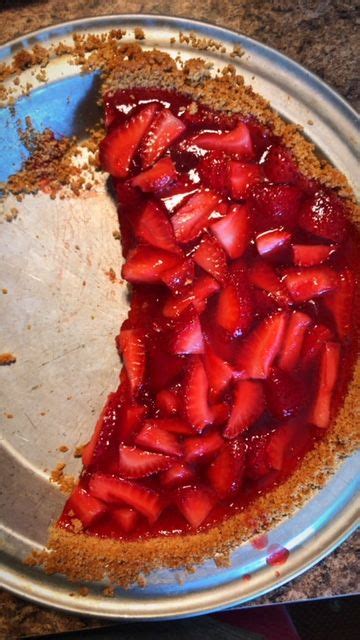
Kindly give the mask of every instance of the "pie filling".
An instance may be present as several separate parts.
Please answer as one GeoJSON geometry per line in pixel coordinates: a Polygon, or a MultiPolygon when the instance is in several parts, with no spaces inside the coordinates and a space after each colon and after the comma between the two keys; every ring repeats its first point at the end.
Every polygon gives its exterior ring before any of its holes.
{"type": "Polygon", "coordinates": [[[131,284],[131,308],[115,342],[123,361],[119,388],[109,396],[89,443],[83,448],[83,470],[78,484],[67,502],[57,526],[75,532],[80,529],[86,534],[125,540],[202,532],[242,510],[259,496],[284,481],[325,434],[342,403],[352,373],[356,349],[354,293],[359,263],[358,240],[344,201],[332,190],[301,174],[293,157],[278,137],[254,119],[212,111],[174,92],[145,89],[121,90],[106,98],[105,115],[107,134],[100,146],[101,165],[110,175],[119,205],[119,218],[124,259],[123,278],[131,284]]]}

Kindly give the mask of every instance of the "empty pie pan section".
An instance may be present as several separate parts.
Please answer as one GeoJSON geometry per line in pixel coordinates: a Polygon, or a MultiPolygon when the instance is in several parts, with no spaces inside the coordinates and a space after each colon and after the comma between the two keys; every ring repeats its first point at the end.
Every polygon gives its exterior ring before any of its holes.
{"type": "MultiPolygon", "coordinates": [[[[10,223],[1,223],[1,284],[9,293],[1,296],[0,345],[17,356],[16,365],[0,368],[0,397],[2,432],[1,463],[2,476],[1,515],[2,561],[1,580],[4,587],[31,600],[77,613],[123,619],[162,619],[190,616],[240,604],[265,594],[310,568],[345,539],[357,524],[359,455],[347,459],[323,489],[301,509],[269,533],[269,544],[279,544],[290,552],[286,563],[276,568],[267,562],[268,549],[257,550],[248,542],[234,552],[231,567],[216,567],[213,561],[206,562],[193,574],[164,570],[150,574],[146,588],[117,589],[114,598],[103,597],[104,584],[73,584],[60,575],[47,576],[38,568],[27,567],[22,562],[33,549],[42,549],[46,543],[48,527],[60,513],[65,498],[49,480],[50,471],[61,461],[66,463],[66,473],[77,474],[81,463],[72,457],[75,447],[87,440],[108,392],[116,387],[119,364],[113,340],[127,312],[126,288],[110,281],[108,274],[111,267],[120,275],[121,252],[111,233],[117,228],[116,209],[103,181],[84,197],[52,200],[44,194],[26,197],[21,203],[13,202],[20,214],[10,223]],[[90,588],[87,598],[77,594],[83,585],[90,588]],[[60,454],[63,443],[69,450],[60,454]]],[[[70,42],[75,32],[100,34],[121,27],[129,31],[122,41],[133,40],[133,29],[140,26],[146,33],[145,48],[156,47],[182,59],[201,56],[217,68],[230,64],[289,121],[302,125],[306,134],[329,160],[346,175],[355,189],[357,122],[355,113],[340,97],[311,73],[277,52],[237,33],[197,21],[149,15],[118,15],[71,22],[29,34],[0,48],[0,62],[6,62],[22,47],[70,42]],[[200,51],[177,39],[179,32],[197,34],[220,42],[225,51],[200,51]],[[243,57],[232,57],[233,47],[242,47],[243,57]]],[[[18,136],[16,120],[30,116],[38,130],[48,126],[59,135],[85,135],[85,130],[101,117],[96,101],[99,84],[98,74],[81,75],[80,69],[63,58],[53,57],[47,68],[47,83],[39,83],[29,69],[20,74],[20,83],[32,82],[32,92],[16,101],[15,116],[7,108],[0,109],[0,139],[3,159],[0,168],[0,181],[21,166],[24,150],[18,136]]]]}

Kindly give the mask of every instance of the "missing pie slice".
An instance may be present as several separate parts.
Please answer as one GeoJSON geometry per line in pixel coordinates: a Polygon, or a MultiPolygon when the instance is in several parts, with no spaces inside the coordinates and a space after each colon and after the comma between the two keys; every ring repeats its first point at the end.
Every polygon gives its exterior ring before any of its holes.
{"type": "Polygon", "coordinates": [[[115,583],[127,585],[157,567],[186,567],[209,558],[224,559],[232,547],[287,515],[324,482],[335,461],[353,450],[356,441],[354,364],[357,350],[355,289],[359,272],[359,243],[354,221],[357,214],[345,178],[316,156],[312,147],[292,125],[287,125],[231,71],[212,80],[197,59],[180,70],[169,56],[134,46],[130,57],[128,45],[105,97],[105,121],[107,133],[99,147],[102,168],[110,174],[118,205],[123,255],[123,278],[131,285],[130,311],[115,341],[123,363],[118,389],[110,394],[90,440],[83,450],[83,471],[53,532],[44,562],[47,571],[60,571],[75,579],[101,579],[106,573],[115,583]]]}

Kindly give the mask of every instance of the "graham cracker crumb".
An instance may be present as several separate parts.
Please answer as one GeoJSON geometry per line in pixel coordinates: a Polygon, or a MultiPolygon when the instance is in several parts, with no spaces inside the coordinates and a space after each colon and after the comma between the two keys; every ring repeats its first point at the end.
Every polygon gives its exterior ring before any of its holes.
{"type": "Polygon", "coordinates": [[[6,288],[2,288],[2,292],[4,295],[8,294],[8,289],[6,288]]]}
{"type": "Polygon", "coordinates": [[[145,34],[143,29],[139,27],[136,27],[134,30],[134,35],[136,40],[144,40],[145,38],[145,34]]]}
{"type": "Polygon", "coordinates": [[[58,485],[62,493],[66,494],[70,494],[74,488],[76,484],[76,480],[73,476],[65,475],[64,472],[66,465],[63,461],[57,464],[55,469],[51,472],[50,481],[51,482],[58,485]]]}
{"type": "Polygon", "coordinates": [[[9,352],[5,352],[5,353],[0,354],[0,366],[5,366],[13,364],[17,361],[17,359],[15,355],[9,352]]]}
{"type": "Polygon", "coordinates": [[[105,587],[102,592],[105,597],[109,597],[112,598],[116,595],[115,594],[116,587],[111,585],[106,587],[105,587]]]}
{"type": "Polygon", "coordinates": [[[69,450],[68,446],[64,445],[62,445],[59,447],[59,451],[64,453],[68,451],[69,450]]]}
{"type": "Polygon", "coordinates": [[[85,446],[84,444],[82,445],[80,445],[75,448],[74,455],[73,453],[74,458],[81,458],[82,456],[83,450],[85,446]]]}

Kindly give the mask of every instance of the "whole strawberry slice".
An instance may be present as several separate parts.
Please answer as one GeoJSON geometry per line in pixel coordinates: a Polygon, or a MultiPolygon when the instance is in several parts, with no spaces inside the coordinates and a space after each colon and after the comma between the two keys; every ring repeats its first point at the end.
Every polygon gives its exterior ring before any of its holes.
{"type": "Polygon", "coordinates": [[[155,247],[172,252],[179,252],[179,248],[175,241],[175,238],[172,226],[165,212],[158,203],[149,200],[135,223],[135,234],[137,238],[155,247]]]}
{"type": "Polygon", "coordinates": [[[204,435],[187,438],[184,443],[184,453],[185,461],[190,464],[191,463],[203,461],[207,461],[214,456],[217,451],[222,448],[224,441],[220,434],[216,431],[204,435]]]}
{"type": "Polygon", "coordinates": [[[337,289],[324,298],[324,303],[331,312],[334,318],[339,337],[342,339],[346,338],[350,333],[353,321],[353,302],[355,291],[355,280],[353,272],[350,269],[346,268],[339,273],[337,289]]]}
{"type": "Polygon", "coordinates": [[[309,390],[305,391],[301,383],[300,378],[282,370],[277,368],[272,368],[265,384],[265,389],[268,408],[269,408],[274,417],[280,420],[289,417],[296,415],[303,409],[308,399],[309,390]]]}
{"type": "Polygon", "coordinates": [[[235,200],[247,198],[251,187],[262,181],[263,177],[261,168],[258,164],[237,162],[235,161],[231,161],[230,166],[230,187],[231,195],[235,200]]]}
{"type": "Polygon", "coordinates": [[[186,129],[186,125],[168,109],[164,108],[155,117],[149,131],[140,148],[140,155],[142,159],[142,166],[145,168],[151,167],[166,151],[171,145],[186,129]]]}
{"type": "Polygon", "coordinates": [[[263,169],[268,180],[274,183],[281,183],[296,184],[299,178],[299,171],[295,161],[290,152],[287,148],[281,145],[274,145],[269,150],[263,164],[263,169]]]}
{"type": "Polygon", "coordinates": [[[145,417],[147,412],[147,408],[142,405],[123,405],[121,409],[119,425],[119,439],[121,443],[128,443],[138,429],[145,417]]]}
{"type": "Polygon", "coordinates": [[[236,360],[237,369],[242,378],[264,379],[268,377],[271,366],[280,350],[287,323],[287,315],[284,311],[268,317],[259,324],[247,337],[243,339],[240,345],[236,360]]]}
{"type": "Polygon", "coordinates": [[[192,468],[185,464],[179,462],[173,464],[167,471],[162,472],[160,479],[161,485],[167,488],[171,488],[179,486],[186,485],[194,481],[195,477],[195,473],[192,468]]]}
{"type": "Polygon", "coordinates": [[[250,283],[269,294],[279,306],[286,308],[293,303],[286,287],[282,281],[278,276],[274,268],[269,263],[258,257],[250,267],[248,271],[248,275],[250,283]]]}
{"type": "Polygon", "coordinates": [[[227,266],[226,255],[222,247],[214,237],[210,236],[205,236],[198,247],[192,255],[194,261],[217,280],[221,283],[225,282],[227,278],[227,266]]]}
{"type": "Polygon", "coordinates": [[[207,154],[197,165],[197,170],[201,178],[203,184],[222,195],[227,196],[230,194],[230,161],[228,156],[221,152],[214,151],[207,154]]]}
{"type": "Polygon", "coordinates": [[[162,420],[156,419],[150,419],[145,421],[142,428],[136,437],[135,441],[137,445],[171,456],[180,457],[183,453],[182,448],[176,435],[162,428],[161,425],[162,420]]]}
{"type": "Polygon", "coordinates": [[[308,315],[299,311],[295,311],[290,317],[286,331],[280,355],[278,361],[279,367],[285,371],[290,371],[296,368],[299,361],[305,334],[312,321],[308,315]]]}
{"type": "Polygon", "coordinates": [[[237,280],[233,275],[228,284],[219,292],[218,303],[216,311],[216,322],[233,336],[240,336],[247,332],[251,326],[254,316],[254,306],[250,288],[244,280],[237,280]]]}
{"type": "Polygon", "coordinates": [[[203,149],[210,150],[215,150],[222,151],[229,154],[235,154],[241,157],[250,158],[252,157],[254,153],[253,146],[249,129],[245,123],[239,123],[232,131],[225,133],[202,133],[195,136],[191,139],[191,143],[203,149]]]}
{"type": "Polygon", "coordinates": [[[71,495],[68,502],[68,507],[74,511],[76,515],[81,521],[84,527],[88,527],[101,517],[107,511],[106,505],[95,497],[91,495],[83,488],[79,486],[76,486],[71,495]]]}
{"type": "Polygon", "coordinates": [[[267,230],[276,227],[282,226],[290,230],[294,229],[297,223],[300,210],[301,203],[303,199],[303,193],[297,186],[263,183],[253,187],[249,196],[256,218],[257,225],[260,230],[267,230]]]}
{"type": "Polygon", "coordinates": [[[83,463],[85,467],[95,463],[102,458],[112,442],[113,436],[117,432],[119,423],[121,422],[122,406],[123,399],[116,393],[110,393],[104,407],[98,419],[91,439],[83,449],[82,454],[83,463]]]}
{"type": "Polygon", "coordinates": [[[309,418],[310,422],[319,428],[326,429],[330,425],[332,395],[336,384],[339,369],[341,348],[338,343],[330,342],[325,343],[321,359],[319,382],[317,396],[309,418]]]}
{"type": "Polygon", "coordinates": [[[218,203],[218,196],[210,191],[201,189],[189,197],[185,203],[181,205],[171,219],[175,234],[176,240],[181,243],[187,243],[196,239],[207,225],[210,215],[215,210],[218,203]]]}
{"type": "Polygon", "coordinates": [[[161,278],[163,273],[179,264],[182,259],[178,254],[168,252],[161,249],[149,246],[144,246],[140,245],[136,248],[129,251],[126,262],[122,269],[122,277],[129,282],[136,283],[146,283],[151,284],[161,282],[161,278]]]}
{"type": "Polygon", "coordinates": [[[171,417],[167,418],[162,418],[164,419],[157,418],[156,422],[157,426],[158,426],[168,432],[183,435],[193,435],[194,431],[192,427],[187,422],[182,419],[171,417]]]}
{"type": "Polygon", "coordinates": [[[250,241],[251,233],[250,213],[247,205],[230,205],[227,215],[222,218],[211,223],[210,228],[211,232],[215,235],[227,253],[230,258],[235,259],[241,257],[246,250],[250,241]]]}
{"type": "Polygon", "coordinates": [[[139,517],[138,512],[131,508],[123,507],[123,508],[112,509],[112,516],[120,526],[122,530],[126,533],[131,533],[136,527],[138,523],[139,517]]]}
{"type": "Polygon", "coordinates": [[[208,274],[204,274],[197,277],[194,283],[194,300],[193,304],[195,308],[199,314],[205,309],[207,300],[210,297],[220,289],[220,283],[208,274]]]}
{"type": "Polygon", "coordinates": [[[99,152],[100,156],[100,162],[103,169],[115,177],[123,178],[127,176],[130,168],[131,162],[139,146],[141,141],[150,125],[158,108],[156,104],[149,104],[123,124],[117,127],[107,134],[100,144],[99,152]]]}
{"type": "Polygon", "coordinates": [[[107,503],[126,503],[144,515],[151,522],[155,522],[158,518],[163,508],[163,503],[158,493],[140,484],[117,478],[99,473],[96,473],[91,477],[89,485],[89,490],[92,495],[107,503]]]}
{"type": "Polygon", "coordinates": [[[321,264],[327,260],[335,252],[336,248],[334,245],[306,245],[294,244],[292,248],[293,249],[294,263],[297,266],[304,267],[308,267],[321,264]]]}
{"type": "Polygon", "coordinates": [[[274,255],[285,248],[289,246],[291,238],[291,234],[289,232],[279,229],[268,231],[257,236],[256,241],[256,246],[259,253],[262,257],[270,257],[274,255]]]}
{"type": "Polygon", "coordinates": [[[199,317],[193,308],[189,307],[175,322],[172,332],[170,349],[172,353],[179,354],[198,354],[204,352],[204,341],[199,317]]]}
{"type": "Polygon", "coordinates": [[[318,324],[308,330],[304,337],[300,359],[302,367],[306,367],[312,364],[318,357],[325,343],[332,340],[334,337],[331,330],[325,325],[321,324],[318,324]]]}
{"type": "Polygon", "coordinates": [[[225,437],[231,439],[236,437],[240,434],[248,429],[262,414],[265,408],[265,400],[262,383],[248,380],[240,380],[236,385],[233,408],[227,425],[224,432],[225,437]]]}
{"type": "Polygon", "coordinates": [[[146,357],[144,334],[142,330],[134,329],[122,329],[119,336],[118,341],[119,349],[124,361],[124,365],[128,375],[132,392],[134,394],[136,394],[143,381],[145,371],[146,357]]]}
{"type": "Polygon", "coordinates": [[[145,451],[133,446],[128,446],[121,444],[119,450],[119,460],[118,471],[122,477],[128,479],[145,477],[169,468],[172,464],[173,458],[162,454],[145,451]]]}
{"type": "Polygon", "coordinates": [[[204,522],[215,505],[216,501],[214,496],[205,488],[188,486],[189,487],[183,487],[177,490],[175,499],[178,509],[187,521],[193,528],[197,528],[204,522]]]}
{"type": "Polygon", "coordinates": [[[162,414],[167,416],[176,415],[180,411],[181,407],[181,401],[179,396],[173,390],[163,389],[156,394],[156,404],[161,413],[162,414]]]}
{"type": "Polygon", "coordinates": [[[185,413],[187,418],[190,423],[197,431],[201,432],[207,425],[212,423],[213,419],[212,413],[208,403],[208,390],[209,384],[204,366],[199,356],[194,356],[191,360],[187,374],[184,393],[185,413]]]}
{"type": "Polygon", "coordinates": [[[208,343],[205,343],[205,350],[203,358],[204,363],[209,385],[209,398],[214,401],[218,399],[219,397],[229,384],[233,376],[233,370],[231,366],[217,355],[208,343]]]}
{"type": "Polygon", "coordinates": [[[161,279],[170,289],[174,295],[178,296],[182,291],[187,292],[189,287],[193,282],[195,273],[195,266],[193,261],[191,258],[187,258],[162,274],[161,279]]]}
{"type": "Polygon", "coordinates": [[[336,272],[329,267],[311,267],[307,268],[291,269],[285,272],[284,283],[288,290],[293,300],[298,303],[304,302],[316,297],[326,294],[335,289],[338,285],[338,277],[336,272]]]}
{"type": "Polygon", "coordinates": [[[271,435],[267,447],[267,456],[269,463],[273,469],[280,471],[283,467],[287,459],[291,456],[292,450],[292,445],[300,432],[300,435],[304,425],[299,420],[293,419],[279,425],[271,435]]]}
{"type": "Polygon", "coordinates": [[[131,182],[133,186],[138,187],[144,192],[153,192],[160,193],[172,182],[176,179],[177,175],[176,167],[170,157],[166,157],[161,159],[150,168],[134,177],[131,182]]]}
{"type": "Polygon", "coordinates": [[[244,472],[245,458],[244,448],[241,442],[236,441],[225,444],[209,467],[208,472],[208,476],[211,486],[219,497],[223,499],[237,492],[242,484],[244,472]]]}
{"type": "Polygon", "coordinates": [[[325,190],[322,190],[317,192],[303,204],[299,221],[299,225],[308,232],[315,235],[337,243],[342,242],[347,234],[348,224],[346,208],[343,202],[334,194],[325,190]]]}

